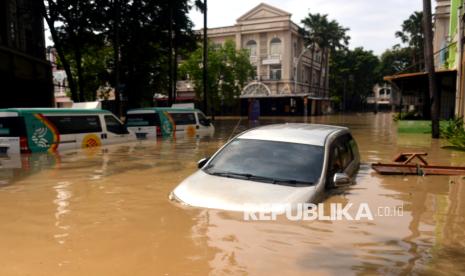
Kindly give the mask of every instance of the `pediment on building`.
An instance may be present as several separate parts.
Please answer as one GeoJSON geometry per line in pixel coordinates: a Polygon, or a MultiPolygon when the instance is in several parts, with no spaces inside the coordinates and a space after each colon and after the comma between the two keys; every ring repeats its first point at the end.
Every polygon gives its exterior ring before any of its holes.
{"type": "Polygon", "coordinates": [[[282,10],[264,3],[262,3],[257,6],[239,18],[238,17],[237,22],[242,22],[244,21],[260,19],[278,17],[289,17],[290,19],[291,14],[282,10]]]}

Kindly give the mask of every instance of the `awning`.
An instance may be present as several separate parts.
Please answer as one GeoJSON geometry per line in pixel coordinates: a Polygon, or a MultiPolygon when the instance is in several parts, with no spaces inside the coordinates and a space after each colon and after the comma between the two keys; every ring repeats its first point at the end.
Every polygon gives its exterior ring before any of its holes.
{"type": "MultiPolygon", "coordinates": [[[[400,74],[389,76],[385,76],[382,78],[386,81],[392,81],[405,80],[416,79],[421,78],[419,79],[427,78],[428,74],[429,73],[423,72],[417,72],[413,73],[410,73],[400,74]]],[[[456,68],[451,70],[442,70],[436,71],[437,75],[443,77],[441,76],[453,75],[457,73],[457,72],[456,68]]]]}

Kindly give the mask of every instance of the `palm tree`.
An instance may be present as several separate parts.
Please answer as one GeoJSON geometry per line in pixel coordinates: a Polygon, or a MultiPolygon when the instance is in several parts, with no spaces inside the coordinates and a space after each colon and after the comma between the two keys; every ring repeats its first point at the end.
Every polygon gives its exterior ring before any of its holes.
{"type": "MultiPolygon", "coordinates": [[[[320,63],[321,67],[318,77],[319,81],[321,82],[322,69],[324,65],[328,66],[330,53],[336,50],[347,48],[350,37],[346,34],[349,29],[341,26],[337,21],[333,20],[329,21],[327,15],[315,14],[309,13],[306,18],[301,21],[304,26],[302,30],[304,38],[305,44],[310,46],[312,50],[312,62],[313,62],[316,45],[322,52],[320,63]]],[[[326,74],[325,81],[324,79],[326,89],[328,85],[328,74],[326,74]]],[[[313,85],[313,74],[311,69],[310,81],[313,85]]]]}
{"type": "MultiPolygon", "coordinates": [[[[322,15],[318,13],[314,14],[309,13],[308,16],[301,21],[304,27],[300,30],[304,38],[304,43],[306,46],[310,46],[311,52],[311,60],[313,64],[315,58],[316,46],[320,47],[324,42],[325,33],[327,28],[328,22],[327,15],[322,15]]],[[[313,86],[313,68],[310,71],[310,85],[313,86]]]]}
{"type": "Polygon", "coordinates": [[[403,22],[402,27],[402,31],[397,31],[395,34],[396,37],[400,38],[402,42],[408,45],[411,51],[412,55],[412,59],[413,65],[419,65],[414,67],[419,71],[423,69],[420,64],[424,59],[424,41],[423,26],[422,22],[423,18],[423,12],[414,12],[408,19],[403,22]]]}
{"type": "MultiPolygon", "coordinates": [[[[338,50],[346,50],[348,46],[350,38],[347,34],[350,28],[345,28],[340,25],[337,21],[333,20],[329,23],[327,31],[329,35],[327,43],[323,48],[325,61],[325,68],[329,68],[329,58],[330,54],[338,50]]],[[[326,72],[325,77],[325,88],[327,92],[329,88],[329,74],[330,73],[326,72]]],[[[320,71],[320,77],[321,75],[321,69],[320,71]]]]}

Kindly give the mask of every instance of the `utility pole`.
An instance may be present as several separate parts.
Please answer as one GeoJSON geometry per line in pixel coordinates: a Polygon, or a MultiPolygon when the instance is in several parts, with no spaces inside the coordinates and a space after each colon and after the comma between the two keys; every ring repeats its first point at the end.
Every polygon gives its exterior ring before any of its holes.
{"type": "Polygon", "coordinates": [[[120,5],[119,0],[113,0],[114,18],[114,40],[113,45],[114,54],[115,86],[115,97],[116,111],[119,118],[121,118],[122,114],[122,106],[120,86],[120,39],[119,35],[120,29],[119,30],[120,12],[120,5]]]}
{"type": "Polygon", "coordinates": [[[439,126],[440,99],[437,87],[435,71],[434,65],[433,46],[432,18],[431,9],[431,0],[423,0],[423,18],[424,40],[425,70],[428,74],[429,94],[431,101],[431,109],[432,131],[432,138],[438,139],[440,135],[439,126]]]}
{"type": "Polygon", "coordinates": [[[172,4],[170,1],[169,6],[169,51],[168,60],[169,64],[168,69],[169,67],[169,74],[168,95],[168,104],[169,108],[172,105],[173,101],[173,34],[172,36],[173,30],[173,11],[172,4]]]}
{"type": "Polygon", "coordinates": [[[207,90],[208,83],[207,85],[208,79],[207,70],[208,52],[208,48],[207,27],[207,0],[204,0],[204,19],[203,40],[203,97],[204,113],[208,115],[207,100],[207,95],[208,89],[207,90]]]}

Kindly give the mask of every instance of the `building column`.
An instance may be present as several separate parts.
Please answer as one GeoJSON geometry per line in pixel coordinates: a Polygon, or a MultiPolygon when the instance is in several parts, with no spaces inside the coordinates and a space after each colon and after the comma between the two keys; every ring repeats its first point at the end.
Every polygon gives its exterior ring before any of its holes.
{"type": "Polygon", "coordinates": [[[236,41],[236,50],[241,50],[242,48],[242,36],[240,31],[239,31],[237,32],[236,33],[235,39],[236,41]]]}

